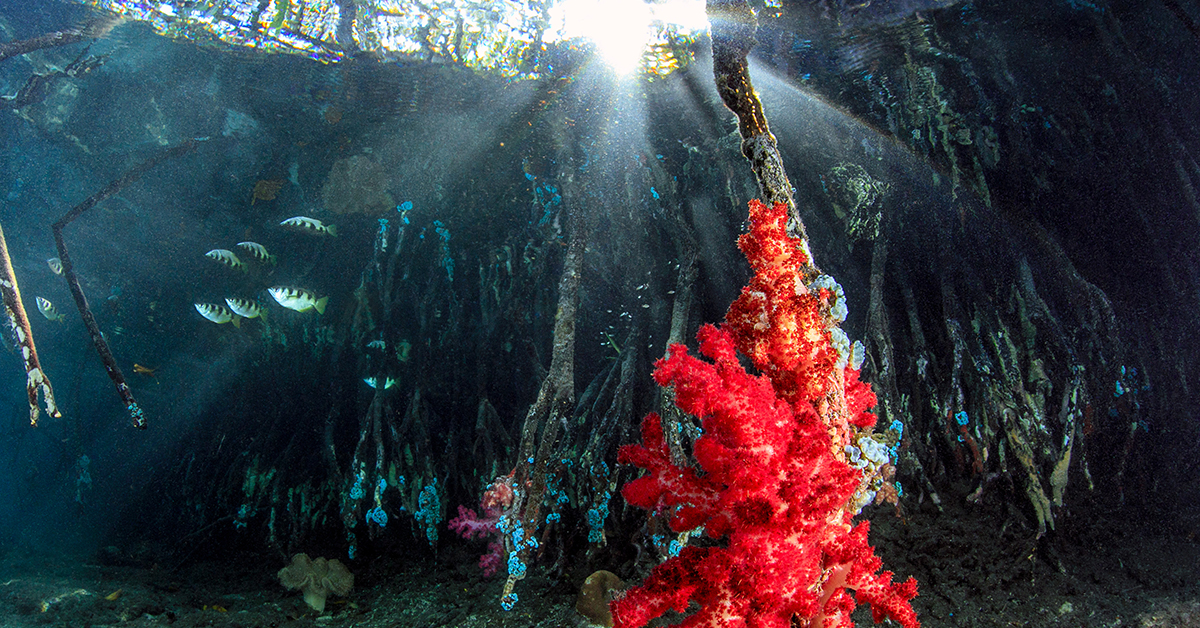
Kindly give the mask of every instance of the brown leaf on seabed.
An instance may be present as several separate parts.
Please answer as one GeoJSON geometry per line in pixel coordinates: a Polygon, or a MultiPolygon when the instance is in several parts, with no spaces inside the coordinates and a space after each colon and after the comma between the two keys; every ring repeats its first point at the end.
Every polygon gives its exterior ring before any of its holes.
{"type": "Polygon", "coordinates": [[[267,201],[274,200],[285,181],[280,179],[278,180],[258,180],[255,184],[252,195],[252,205],[260,200],[267,201]]]}

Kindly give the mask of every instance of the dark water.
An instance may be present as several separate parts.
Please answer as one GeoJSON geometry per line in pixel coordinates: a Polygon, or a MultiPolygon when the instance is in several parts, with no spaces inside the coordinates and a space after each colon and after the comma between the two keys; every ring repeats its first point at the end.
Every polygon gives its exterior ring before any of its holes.
{"type": "MultiPolygon", "coordinates": [[[[588,574],[603,568],[636,585],[676,538],[619,495],[639,469],[617,463],[617,447],[638,441],[641,417],[668,407],[650,374],[670,338],[690,343],[701,323],[720,322],[750,275],[736,243],[758,189],[714,86],[706,36],[664,44],[678,71],[617,77],[581,42],[555,42],[490,67],[450,54],[381,52],[339,30],[321,54],[276,54],[128,18],[81,41],[0,60],[0,95],[28,99],[0,110],[0,219],[37,348],[63,414],[30,427],[19,349],[0,359],[0,396],[7,411],[0,434],[0,626],[217,625],[585,626],[574,601],[588,574]],[[447,526],[464,507],[479,511],[485,488],[523,464],[522,431],[545,381],[566,392],[556,437],[536,453],[551,469],[535,554],[513,611],[501,610],[507,560],[489,577],[480,566],[489,539],[464,540],[447,526]],[[138,430],[95,350],[67,284],[46,262],[58,255],[50,225],[140,165],[182,147],[66,225],[63,234],[91,312],[148,423],[138,430]],[[332,596],[322,618],[276,576],[299,553],[341,560],[356,577],[349,596],[332,596]],[[556,361],[554,329],[572,238],[584,234],[569,376],[556,361]],[[267,314],[217,325],[196,304],[226,308],[226,298],[250,301],[267,314]],[[302,288],[325,312],[288,310],[268,289],[302,288]],[[337,236],[279,225],[297,215],[335,226],[337,236]],[[204,255],[217,248],[236,253],[236,269],[204,255]],[[239,242],[259,242],[275,260],[258,260],[239,242]],[[35,296],[52,302],[62,321],[38,313],[35,296]]],[[[864,508],[883,568],[920,582],[914,605],[923,626],[1193,626],[1197,615],[1197,330],[1200,221],[1195,30],[1200,4],[1172,3],[792,2],[762,7],[751,74],[783,156],[816,263],[845,289],[847,337],[865,343],[864,377],[880,396],[878,434],[899,420],[904,434],[890,454],[898,500],[864,508]]],[[[101,15],[77,4],[0,2],[0,42],[16,42],[90,22],[101,15]]],[[[499,16],[516,5],[484,2],[499,16]]],[[[853,621],[870,626],[865,604],[853,621]]]]}

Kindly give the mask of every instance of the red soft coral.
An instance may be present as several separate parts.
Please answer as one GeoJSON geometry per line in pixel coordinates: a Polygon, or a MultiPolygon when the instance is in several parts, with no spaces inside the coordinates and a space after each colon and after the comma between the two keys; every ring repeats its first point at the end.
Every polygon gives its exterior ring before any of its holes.
{"type": "Polygon", "coordinates": [[[870,602],[878,615],[894,618],[907,628],[918,626],[908,603],[916,584],[891,585],[890,574],[875,575],[880,563],[866,543],[866,523],[851,528],[848,515],[841,511],[859,484],[859,472],[833,456],[829,437],[815,410],[794,414],[790,405],[775,396],[769,378],[751,376],[735,361],[730,333],[707,325],[700,333],[702,350],[711,361],[701,360],[675,347],[655,372],[661,384],[674,386],[680,408],[703,417],[704,434],[695,442],[694,453],[703,474],[673,465],[658,415],[648,415],[642,425],[643,444],[622,447],[618,461],[642,466],[650,473],[627,484],[622,493],[627,502],[649,510],[669,513],[672,528],[678,531],[704,526],[709,536],[729,539],[726,547],[689,548],[654,569],[647,581],[613,604],[617,627],[640,626],[669,609],[685,610],[690,599],[701,607],[679,626],[790,626],[793,618],[805,620],[840,616],[850,597],[832,595],[843,587],[857,590],[860,602],[870,602]],[[816,593],[839,568],[846,581],[823,596],[816,593]]]}
{"type": "Polygon", "coordinates": [[[499,477],[487,487],[480,501],[482,516],[478,515],[474,510],[458,505],[458,516],[448,521],[448,527],[466,539],[490,539],[487,552],[479,558],[479,564],[485,577],[490,577],[496,574],[502,564],[505,551],[503,544],[504,535],[498,525],[501,518],[510,510],[514,501],[513,476],[510,472],[508,476],[499,477]]]}
{"type": "Polygon", "coordinates": [[[676,466],[665,443],[659,415],[649,414],[642,423],[643,443],[622,447],[617,460],[644,468],[649,473],[627,484],[621,492],[628,503],[668,515],[671,528],[680,532],[702,526],[709,537],[726,540],[722,546],[688,548],[654,568],[645,582],[611,605],[616,627],[637,628],[670,609],[684,613],[692,602],[699,606],[679,626],[712,627],[789,628],[794,625],[850,628],[855,601],[871,604],[875,619],[891,618],[906,628],[920,628],[909,601],[917,594],[914,579],[895,585],[867,542],[867,523],[853,525],[847,506],[863,479],[861,472],[845,463],[843,446],[854,429],[870,429],[876,418],[867,410],[875,404],[875,396],[853,369],[837,369],[837,353],[830,342],[827,294],[813,294],[804,286],[802,271],[809,261],[803,245],[786,235],[786,207],[751,203],[751,231],[738,241],[756,274],[729,311],[725,329],[706,324],[697,335],[704,360],[690,355],[682,345],[671,346],[667,357],[657,363],[654,377],[661,386],[674,386],[677,407],[702,419],[703,433],[692,449],[699,470],[676,466]],[[740,348],[765,375],[749,375],[737,359],[740,348]]]}
{"type": "Polygon", "coordinates": [[[791,403],[801,400],[814,402],[824,397],[836,369],[837,355],[831,346],[820,295],[808,290],[805,274],[810,260],[801,241],[786,235],[787,210],[785,205],[768,206],[758,201],[751,201],[749,209],[750,231],[739,237],[738,243],[755,273],[726,313],[726,322],[732,329],[738,349],[751,358],[755,366],[771,378],[780,397],[791,403]]]}

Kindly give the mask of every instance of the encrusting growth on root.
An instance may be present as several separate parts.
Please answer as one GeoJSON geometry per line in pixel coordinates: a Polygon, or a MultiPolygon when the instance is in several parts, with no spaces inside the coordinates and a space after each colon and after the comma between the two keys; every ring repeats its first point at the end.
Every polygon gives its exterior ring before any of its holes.
{"type": "Polygon", "coordinates": [[[40,364],[32,332],[21,297],[16,277],[12,265],[2,227],[0,227],[0,291],[3,297],[3,303],[15,345],[21,353],[27,375],[27,389],[30,407],[30,425],[37,425],[40,412],[38,405],[38,392],[41,391],[47,414],[56,418],[61,416],[55,402],[52,387],[40,364]]]}

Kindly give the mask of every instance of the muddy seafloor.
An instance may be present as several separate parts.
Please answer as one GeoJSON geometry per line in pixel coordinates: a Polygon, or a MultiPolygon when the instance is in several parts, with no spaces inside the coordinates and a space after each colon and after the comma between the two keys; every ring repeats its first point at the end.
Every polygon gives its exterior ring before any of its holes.
{"type": "MultiPolygon", "coordinates": [[[[420,627],[575,628],[591,625],[573,610],[580,574],[556,580],[535,571],[519,585],[520,602],[512,612],[503,611],[498,604],[503,578],[484,579],[473,561],[474,547],[453,544],[434,560],[376,559],[369,568],[357,567],[355,590],[346,599],[332,598],[321,616],[307,607],[298,592],[283,589],[275,574],[286,562],[274,554],[211,562],[192,559],[177,568],[164,567],[172,558],[143,549],[106,548],[81,559],[45,557],[11,546],[0,559],[0,628],[35,626],[90,627],[116,626],[239,627],[420,627]]],[[[1171,518],[1164,524],[1147,515],[1078,512],[1061,516],[1045,541],[1034,542],[1035,532],[1014,515],[998,534],[994,513],[964,505],[946,505],[941,513],[925,510],[900,517],[880,508],[873,513],[872,539],[889,570],[918,577],[921,593],[914,602],[923,627],[1200,627],[1200,543],[1197,522],[1171,518]]],[[[872,626],[869,610],[861,607],[854,617],[858,626],[872,626]]]]}

